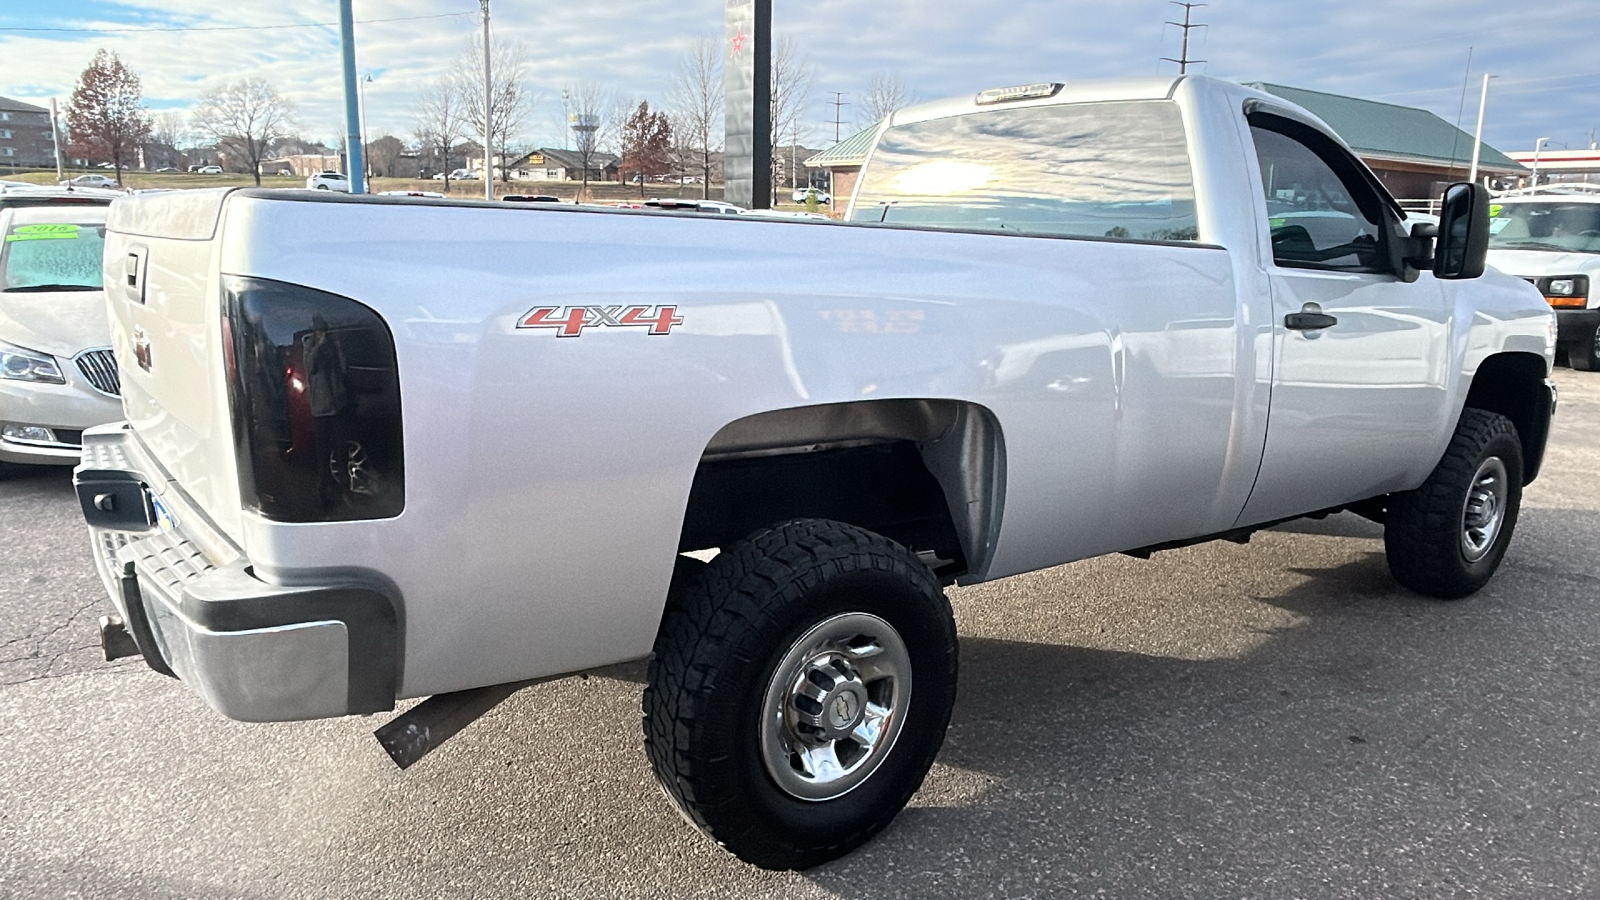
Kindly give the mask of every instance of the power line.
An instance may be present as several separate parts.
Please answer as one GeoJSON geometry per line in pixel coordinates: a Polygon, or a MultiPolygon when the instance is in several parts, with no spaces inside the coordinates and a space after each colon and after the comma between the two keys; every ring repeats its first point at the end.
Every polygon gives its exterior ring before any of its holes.
{"type": "MultiPolygon", "coordinates": [[[[127,33],[155,33],[272,30],[321,27],[338,27],[338,22],[232,26],[194,26],[139,28],[81,28],[59,27],[53,28],[0,26],[0,32],[31,33],[79,33],[102,34],[127,33]]],[[[358,20],[355,24],[373,24],[458,17],[477,14],[474,12],[462,12],[366,20],[358,20]]]]}

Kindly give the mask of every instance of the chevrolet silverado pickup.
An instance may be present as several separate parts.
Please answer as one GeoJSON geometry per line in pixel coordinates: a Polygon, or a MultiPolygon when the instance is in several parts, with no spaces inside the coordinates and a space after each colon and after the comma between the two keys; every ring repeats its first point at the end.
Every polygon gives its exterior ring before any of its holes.
{"type": "Polygon", "coordinates": [[[1304,515],[1349,509],[1384,524],[1388,566],[1402,585],[1439,599],[1467,596],[1491,578],[1513,535],[1522,488],[1537,474],[1553,409],[1553,313],[1534,286],[1485,268],[1489,199],[1481,186],[1455,185],[1444,195],[1439,223],[1411,223],[1367,168],[1315,117],[1280,99],[1207,77],[998,88],[901,110],[881,125],[843,223],[249,189],[133,195],[113,204],[103,264],[126,421],[87,431],[75,483],[115,613],[101,622],[107,656],[137,653],[231,718],[262,722],[373,713],[427,697],[378,731],[395,761],[406,766],[520,685],[649,657],[642,736],[657,779],[687,820],[744,860],[774,869],[812,866],[850,851],[884,828],[920,786],[942,743],[956,689],[958,638],[944,590],[1117,551],[1136,555],[1249,532],[1304,515]]]}

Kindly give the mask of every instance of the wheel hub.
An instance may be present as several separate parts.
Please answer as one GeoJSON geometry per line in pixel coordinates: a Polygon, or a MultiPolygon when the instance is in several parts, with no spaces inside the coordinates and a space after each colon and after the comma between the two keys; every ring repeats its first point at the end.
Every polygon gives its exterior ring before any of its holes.
{"type": "Polygon", "coordinates": [[[760,738],[764,765],[778,787],[798,799],[818,801],[840,797],[866,780],[885,759],[901,729],[911,689],[910,655],[895,629],[879,617],[863,613],[847,613],[822,621],[795,642],[777,665],[764,697],[760,738]]]}
{"type": "Polygon", "coordinates": [[[1509,483],[1507,471],[1502,460],[1497,457],[1490,457],[1481,463],[1473,479],[1463,505],[1461,535],[1461,547],[1464,558],[1469,562],[1477,562],[1489,554],[1504,524],[1509,483]]]}

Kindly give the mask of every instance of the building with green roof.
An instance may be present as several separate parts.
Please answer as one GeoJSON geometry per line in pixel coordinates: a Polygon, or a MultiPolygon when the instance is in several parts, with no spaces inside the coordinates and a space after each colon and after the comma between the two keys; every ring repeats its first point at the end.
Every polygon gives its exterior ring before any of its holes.
{"type": "MultiPolygon", "coordinates": [[[[1470,168],[1474,137],[1427,110],[1263,82],[1251,82],[1244,85],[1295,103],[1323,120],[1362,158],[1396,198],[1404,200],[1435,200],[1449,183],[1466,180],[1470,168]]],[[[1482,144],[1479,165],[1479,177],[1515,177],[1528,173],[1524,166],[1493,147],[1482,144]]]]}

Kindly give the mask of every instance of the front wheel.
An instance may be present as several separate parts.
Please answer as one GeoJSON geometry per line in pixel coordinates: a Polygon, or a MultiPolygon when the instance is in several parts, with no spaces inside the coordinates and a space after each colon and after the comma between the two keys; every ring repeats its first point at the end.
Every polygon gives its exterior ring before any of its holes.
{"type": "Polygon", "coordinates": [[[1600,327],[1596,327],[1583,339],[1570,345],[1568,349],[1568,361],[1573,369],[1584,371],[1595,371],[1600,370],[1600,327]]]}
{"type": "Polygon", "coordinates": [[[682,585],[670,603],[656,643],[643,702],[645,741],[655,774],[666,792],[692,823],[746,862],[771,869],[804,869],[838,857],[867,841],[891,821],[922,783],[943,739],[955,695],[957,650],[953,617],[936,578],[910,550],[871,532],[828,520],[796,520],[756,532],[730,547],[682,585]]]}
{"type": "Polygon", "coordinates": [[[1385,531],[1385,552],[1392,575],[1403,585],[1419,593],[1441,599],[1459,599],[1482,588],[1497,569],[1511,539],[1520,507],[1523,466],[1521,445],[1515,425],[1504,416],[1474,408],[1466,408],[1447,451],[1423,485],[1411,491],[1390,496],[1385,531]]]}

